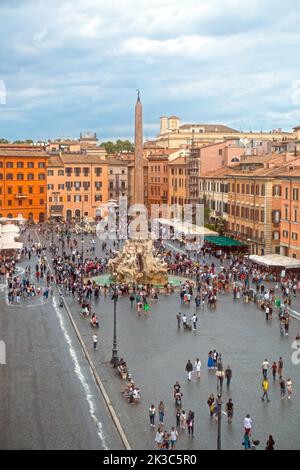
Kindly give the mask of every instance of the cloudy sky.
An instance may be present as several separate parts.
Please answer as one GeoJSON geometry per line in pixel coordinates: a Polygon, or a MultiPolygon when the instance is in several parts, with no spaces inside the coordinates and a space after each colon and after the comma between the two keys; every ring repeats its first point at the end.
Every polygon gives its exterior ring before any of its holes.
{"type": "Polygon", "coordinates": [[[131,138],[133,133],[133,110],[137,88],[141,89],[144,108],[145,137],[152,138],[159,131],[159,116],[176,114],[181,117],[183,123],[224,123],[243,130],[267,130],[279,127],[289,130],[300,123],[300,0],[55,0],[0,0],[0,137],[44,139],[48,138],[77,137],[80,131],[96,131],[100,139],[131,138]]]}

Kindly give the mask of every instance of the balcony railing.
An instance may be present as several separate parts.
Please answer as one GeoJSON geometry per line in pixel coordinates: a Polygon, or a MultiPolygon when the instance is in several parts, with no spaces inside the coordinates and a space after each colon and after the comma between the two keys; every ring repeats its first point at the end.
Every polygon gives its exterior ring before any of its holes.
{"type": "Polygon", "coordinates": [[[15,198],[18,199],[24,199],[28,198],[28,195],[23,193],[17,193],[16,195],[15,193],[15,198]]]}

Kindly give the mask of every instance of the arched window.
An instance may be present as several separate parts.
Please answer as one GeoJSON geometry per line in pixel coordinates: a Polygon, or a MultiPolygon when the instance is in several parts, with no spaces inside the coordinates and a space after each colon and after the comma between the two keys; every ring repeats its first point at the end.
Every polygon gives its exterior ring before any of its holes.
{"type": "Polygon", "coordinates": [[[40,223],[44,223],[45,219],[45,215],[43,212],[39,214],[39,221],[40,223]]]}

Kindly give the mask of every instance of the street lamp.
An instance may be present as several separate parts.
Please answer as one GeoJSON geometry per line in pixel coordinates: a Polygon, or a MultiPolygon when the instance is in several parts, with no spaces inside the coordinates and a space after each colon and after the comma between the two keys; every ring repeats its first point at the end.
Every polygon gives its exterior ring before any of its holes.
{"type": "Polygon", "coordinates": [[[62,257],[63,259],[64,249],[64,244],[65,246],[64,238],[64,234],[62,229],[61,234],[62,249],[62,257]]]}
{"type": "Polygon", "coordinates": [[[53,221],[52,219],[51,222],[51,231],[52,237],[51,242],[53,246],[54,244],[54,229],[53,224],[54,226],[53,221]]]}
{"type": "Polygon", "coordinates": [[[221,450],[221,428],[222,410],[222,401],[220,393],[217,398],[218,408],[218,424],[217,443],[217,450],[221,450]]]}
{"type": "Polygon", "coordinates": [[[112,363],[114,368],[118,367],[119,363],[118,351],[117,346],[117,341],[116,322],[116,310],[118,298],[117,288],[115,285],[114,289],[112,299],[114,302],[114,326],[113,341],[113,345],[111,363],[112,363]]]}
{"type": "Polygon", "coordinates": [[[218,394],[217,398],[218,410],[218,419],[217,438],[217,450],[221,450],[221,429],[222,407],[222,391],[224,376],[223,366],[221,356],[220,354],[217,364],[217,369],[216,373],[217,379],[217,390],[218,394]]]}

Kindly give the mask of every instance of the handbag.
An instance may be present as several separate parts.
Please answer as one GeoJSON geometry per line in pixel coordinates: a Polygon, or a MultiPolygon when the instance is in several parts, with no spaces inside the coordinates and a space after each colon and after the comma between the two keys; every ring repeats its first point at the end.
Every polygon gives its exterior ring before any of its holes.
{"type": "Polygon", "coordinates": [[[224,378],[225,376],[225,372],[223,371],[219,371],[217,370],[215,375],[218,377],[220,377],[224,378]]]}

